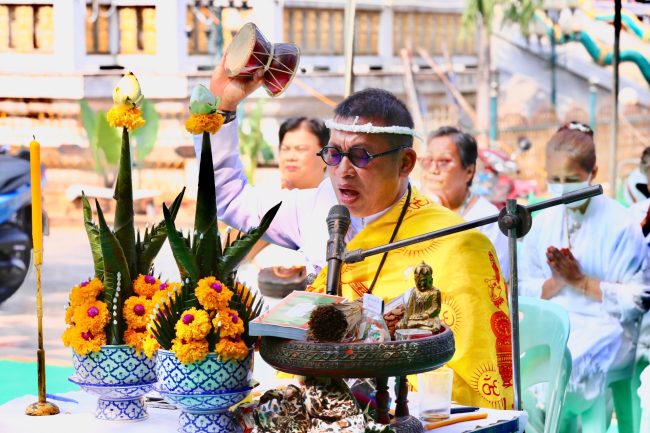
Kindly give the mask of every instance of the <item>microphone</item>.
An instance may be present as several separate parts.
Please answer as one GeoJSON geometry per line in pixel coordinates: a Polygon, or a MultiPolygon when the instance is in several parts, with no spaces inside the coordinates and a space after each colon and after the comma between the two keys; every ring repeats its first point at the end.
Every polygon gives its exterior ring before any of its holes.
{"type": "Polygon", "coordinates": [[[329,238],[327,245],[326,257],[328,269],[327,276],[326,293],[330,295],[339,295],[340,269],[346,245],[345,236],[348,230],[350,223],[350,214],[348,209],[342,205],[334,205],[330,210],[326,220],[328,228],[329,238]]]}

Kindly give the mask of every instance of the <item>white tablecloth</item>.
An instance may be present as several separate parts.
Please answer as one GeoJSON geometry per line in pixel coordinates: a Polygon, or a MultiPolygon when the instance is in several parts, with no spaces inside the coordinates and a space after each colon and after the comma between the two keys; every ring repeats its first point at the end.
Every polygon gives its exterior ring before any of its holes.
{"type": "MultiPolygon", "coordinates": [[[[96,397],[81,391],[64,393],[60,396],[69,399],[73,399],[77,403],[51,399],[61,410],[61,414],[53,416],[35,417],[24,415],[25,408],[38,399],[34,396],[23,396],[0,406],[0,433],[140,433],[144,432],[167,433],[176,433],[179,411],[175,410],[155,408],[148,408],[149,418],[138,422],[114,422],[98,420],[94,417],[96,397]]],[[[480,412],[488,412],[488,418],[481,420],[469,421],[439,428],[431,431],[437,433],[461,433],[476,430],[499,421],[519,418],[519,432],[523,432],[526,423],[527,417],[525,412],[491,410],[482,408],[480,412]]]]}

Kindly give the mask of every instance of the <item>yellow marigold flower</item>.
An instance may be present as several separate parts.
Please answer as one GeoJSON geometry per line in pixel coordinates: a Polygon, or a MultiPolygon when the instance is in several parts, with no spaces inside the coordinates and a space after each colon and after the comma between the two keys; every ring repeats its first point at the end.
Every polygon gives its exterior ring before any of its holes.
{"type": "Polygon", "coordinates": [[[154,294],[158,291],[161,283],[158,279],[150,275],[144,275],[140,274],[137,279],[133,283],[133,289],[137,295],[146,297],[147,299],[151,299],[154,294]]]}
{"type": "Polygon", "coordinates": [[[148,358],[152,358],[155,353],[160,347],[160,345],[156,339],[152,334],[148,333],[145,337],[143,343],[143,350],[145,354],[148,358]]]}
{"type": "Polygon", "coordinates": [[[227,308],[234,293],[222,283],[213,277],[206,277],[198,282],[195,294],[201,306],[209,310],[219,310],[227,308]]]}
{"type": "Polygon", "coordinates": [[[188,364],[205,359],[208,354],[209,347],[206,339],[185,341],[179,338],[173,340],[172,350],[180,362],[184,364],[188,364]]]}
{"type": "Polygon", "coordinates": [[[195,135],[202,134],[203,132],[207,132],[214,134],[220,129],[223,123],[224,119],[222,115],[217,113],[211,114],[192,114],[187,120],[185,126],[187,131],[195,135]]]}
{"type": "Polygon", "coordinates": [[[142,111],[138,108],[125,105],[115,105],[107,112],[107,119],[109,124],[114,127],[126,127],[130,132],[144,125],[145,121],[142,117],[142,111]]]}
{"type": "Polygon", "coordinates": [[[235,310],[228,308],[229,309],[220,310],[212,322],[215,329],[219,329],[219,334],[221,338],[230,337],[235,337],[241,335],[244,331],[244,324],[243,322],[235,310]]]}
{"type": "Polygon", "coordinates": [[[201,310],[194,308],[190,308],[182,313],[180,320],[175,324],[176,335],[179,339],[188,340],[200,340],[205,338],[211,329],[211,325],[209,315],[205,310],[201,310]]]}
{"type": "Polygon", "coordinates": [[[82,330],[75,326],[65,329],[63,337],[63,341],[66,346],[71,346],[76,353],[80,355],[86,355],[91,352],[96,352],[100,350],[101,346],[106,344],[106,336],[103,332],[95,334],[89,331],[82,330]]]}
{"type": "Polygon", "coordinates": [[[238,337],[232,338],[228,337],[226,338],[221,338],[217,344],[216,348],[216,352],[223,361],[234,360],[241,361],[247,356],[248,352],[248,348],[245,344],[242,339],[238,337]]]}
{"type": "Polygon", "coordinates": [[[124,343],[134,348],[137,355],[144,350],[144,342],[148,337],[149,333],[147,332],[145,328],[136,329],[132,328],[128,328],[124,334],[124,343]]]}
{"type": "Polygon", "coordinates": [[[143,296],[131,296],[124,302],[123,315],[129,328],[145,328],[152,310],[152,302],[143,296]]]}
{"type": "Polygon", "coordinates": [[[75,326],[82,330],[88,331],[94,334],[102,333],[105,327],[108,323],[110,319],[109,311],[105,303],[101,301],[92,301],[76,307],[74,308],[73,319],[75,326]]]}
{"type": "Polygon", "coordinates": [[[163,303],[168,303],[170,299],[174,299],[176,294],[180,291],[180,283],[174,283],[160,283],[157,291],[153,294],[151,299],[153,305],[159,304],[161,307],[163,303]]]}
{"type": "Polygon", "coordinates": [[[75,307],[69,306],[66,308],[65,317],[65,323],[69,325],[70,325],[74,324],[73,317],[73,315],[75,307]]]}
{"type": "Polygon", "coordinates": [[[72,288],[70,295],[70,306],[75,307],[90,302],[95,301],[103,291],[104,288],[102,283],[99,279],[95,278],[89,281],[85,281],[72,288]]]}

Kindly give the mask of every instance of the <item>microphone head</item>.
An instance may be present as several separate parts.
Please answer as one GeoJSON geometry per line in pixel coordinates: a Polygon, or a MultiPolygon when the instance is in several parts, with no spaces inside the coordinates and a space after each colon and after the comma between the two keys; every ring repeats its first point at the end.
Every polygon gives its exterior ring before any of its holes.
{"type": "Polygon", "coordinates": [[[328,233],[330,234],[337,233],[342,234],[346,234],[349,227],[351,221],[350,216],[349,210],[343,205],[335,205],[332,206],[326,219],[328,228],[328,233]]]}

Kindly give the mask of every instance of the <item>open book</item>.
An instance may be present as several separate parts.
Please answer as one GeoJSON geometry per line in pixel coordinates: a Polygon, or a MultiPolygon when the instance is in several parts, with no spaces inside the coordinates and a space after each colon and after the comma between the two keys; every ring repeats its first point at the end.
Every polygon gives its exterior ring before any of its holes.
{"type": "Polygon", "coordinates": [[[294,291],[267,312],[263,314],[249,323],[249,334],[252,336],[272,336],[303,341],[307,339],[308,324],[311,313],[317,306],[345,302],[347,298],[319,293],[299,291],[294,291]]]}

